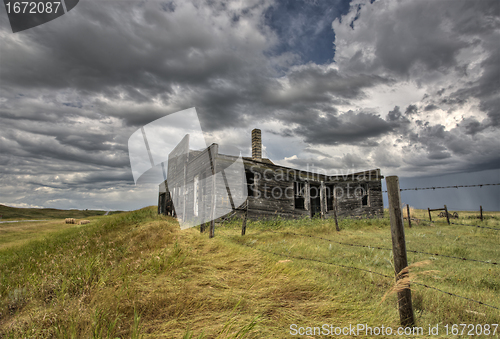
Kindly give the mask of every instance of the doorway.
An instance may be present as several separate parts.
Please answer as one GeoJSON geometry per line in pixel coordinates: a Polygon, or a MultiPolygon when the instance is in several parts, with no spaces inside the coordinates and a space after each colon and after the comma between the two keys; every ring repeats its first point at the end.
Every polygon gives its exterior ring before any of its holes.
{"type": "Polygon", "coordinates": [[[320,214],[321,212],[320,188],[320,186],[318,185],[310,184],[310,214],[311,218],[315,216],[316,214],[320,214]]]}

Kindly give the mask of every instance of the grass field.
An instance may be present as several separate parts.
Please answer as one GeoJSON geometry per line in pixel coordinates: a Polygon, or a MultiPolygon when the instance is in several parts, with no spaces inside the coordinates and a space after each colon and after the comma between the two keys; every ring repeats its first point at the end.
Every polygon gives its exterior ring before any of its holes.
{"type": "MultiPolygon", "coordinates": [[[[6,206],[0,204],[0,214],[2,217],[1,221],[10,220],[30,220],[51,219],[74,218],[84,219],[93,216],[104,215],[107,211],[97,210],[64,210],[47,208],[43,209],[33,208],[18,208],[6,206]]],[[[108,214],[113,214],[120,213],[120,211],[113,211],[108,214]]]]}
{"type": "MultiPolygon", "coordinates": [[[[30,222],[18,222],[0,223],[0,250],[10,247],[18,247],[31,241],[36,240],[41,240],[48,236],[54,232],[72,228],[77,228],[82,226],[74,224],[66,224],[64,220],[58,219],[51,220],[30,222]]],[[[94,221],[97,217],[89,217],[89,221],[94,221]]]]}
{"type": "MultiPolygon", "coordinates": [[[[241,222],[237,220],[216,228],[216,237],[211,239],[194,228],[181,231],[173,218],[156,215],[156,207],[116,215],[95,217],[90,225],[54,230],[64,224],[40,224],[46,231],[43,238],[11,245],[0,232],[0,272],[0,338],[292,338],[290,325],[309,327],[324,325],[345,326],[360,324],[397,328],[399,324],[396,295],[390,292],[394,285],[392,252],[373,247],[391,248],[389,219],[341,220],[339,233],[330,220],[280,220],[249,222],[246,236],[240,236],[241,222]],[[390,276],[386,277],[340,265],[360,268],[390,276]],[[338,242],[367,245],[371,247],[343,246],[338,242]],[[321,262],[306,260],[297,257],[313,259],[321,262]]],[[[500,308],[500,267],[492,264],[460,260],[431,255],[407,253],[410,264],[420,263],[411,270],[412,280],[500,308]]],[[[500,262],[500,231],[446,224],[444,218],[436,222],[415,224],[406,230],[407,249],[494,262],[500,262]]],[[[499,324],[500,310],[492,308],[413,284],[412,295],[416,323],[427,333],[429,324],[440,325],[440,337],[449,338],[442,327],[447,324],[499,324]]],[[[457,223],[482,224],[500,228],[500,213],[488,213],[489,218],[481,223],[463,213],[457,223]]],[[[294,337],[321,338],[316,335],[294,337]]],[[[413,216],[424,213],[415,209],[413,216]]],[[[15,230],[9,235],[16,241],[15,230]]],[[[430,337],[426,335],[411,336],[417,338],[430,337]]]]}

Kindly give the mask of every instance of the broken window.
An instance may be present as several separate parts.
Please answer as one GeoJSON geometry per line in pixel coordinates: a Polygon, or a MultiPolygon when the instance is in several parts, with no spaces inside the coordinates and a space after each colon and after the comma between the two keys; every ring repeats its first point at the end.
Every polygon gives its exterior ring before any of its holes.
{"type": "Polygon", "coordinates": [[[361,191],[361,205],[362,207],[366,207],[369,206],[369,201],[368,188],[368,184],[361,184],[360,187],[362,188],[361,191]]]}
{"type": "Polygon", "coordinates": [[[326,185],[325,188],[325,193],[327,201],[327,211],[330,211],[334,209],[334,193],[335,185],[326,185]]]}
{"type": "Polygon", "coordinates": [[[251,197],[255,196],[254,195],[255,187],[255,175],[253,172],[247,171],[246,174],[246,179],[248,196],[251,197]]]}
{"type": "Polygon", "coordinates": [[[295,209],[305,209],[305,183],[301,182],[294,182],[294,197],[295,209]]]}

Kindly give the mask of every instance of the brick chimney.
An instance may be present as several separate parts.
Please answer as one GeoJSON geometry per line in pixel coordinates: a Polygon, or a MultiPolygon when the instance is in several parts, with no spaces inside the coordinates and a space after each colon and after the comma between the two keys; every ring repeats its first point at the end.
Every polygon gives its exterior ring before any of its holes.
{"type": "Polygon", "coordinates": [[[261,130],[259,129],[253,129],[252,132],[252,158],[253,160],[262,161],[262,149],[261,130]]]}

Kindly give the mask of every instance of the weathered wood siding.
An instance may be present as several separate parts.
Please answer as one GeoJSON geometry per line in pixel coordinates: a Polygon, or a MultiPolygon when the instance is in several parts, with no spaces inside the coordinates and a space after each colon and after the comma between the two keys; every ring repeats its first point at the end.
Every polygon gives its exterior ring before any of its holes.
{"type": "MultiPolygon", "coordinates": [[[[337,198],[337,213],[339,217],[356,216],[370,217],[371,216],[383,216],[383,204],[381,186],[381,179],[376,180],[366,181],[346,181],[342,182],[340,181],[334,184],[335,189],[340,189],[343,193],[343,195],[337,198]],[[364,206],[362,204],[362,196],[356,194],[356,189],[359,193],[359,187],[367,187],[368,201],[368,205],[364,206]]],[[[333,210],[330,209],[325,213],[325,217],[329,218],[333,218],[333,210]]]]}
{"type": "Polygon", "coordinates": [[[248,217],[252,219],[267,218],[278,216],[289,218],[298,218],[311,215],[312,210],[310,191],[313,186],[313,194],[317,194],[320,206],[318,211],[326,218],[333,217],[333,211],[327,207],[327,187],[337,187],[337,191],[341,190],[345,193],[337,198],[338,216],[383,216],[383,204],[381,188],[381,176],[379,170],[367,171],[354,175],[338,176],[334,177],[292,169],[265,163],[246,160],[246,170],[254,174],[255,190],[254,195],[249,198],[248,217]],[[304,209],[295,208],[294,185],[296,181],[305,183],[306,196],[304,209]],[[368,196],[367,205],[362,204],[363,196],[354,194],[355,190],[358,194],[361,191],[366,192],[368,196]]]}
{"type": "MultiPolygon", "coordinates": [[[[336,196],[337,212],[339,217],[356,216],[383,216],[383,205],[380,170],[373,170],[342,176],[328,176],[284,167],[266,162],[244,159],[245,172],[253,173],[254,177],[253,194],[249,193],[248,202],[248,219],[272,218],[278,216],[285,218],[299,218],[312,215],[312,208],[316,207],[317,212],[325,218],[333,217],[332,202],[333,192],[338,192],[336,196]],[[294,182],[304,183],[304,208],[295,207],[294,182]],[[311,187],[313,192],[319,194],[315,201],[310,195],[311,187]],[[365,201],[359,192],[366,192],[365,201]]],[[[235,180],[238,173],[230,168],[237,157],[219,155],[215,144],[203,152],[190,152],[182,164],[178,160],[172,169],[176,179],[171,187],[172,201],[167,193],[159,196],[159,213],[170,214],[174,200],[177,216],[184,220],[196,218],[210,220],[211,213],[222,215],[228,213],[240,204],[231,205],[231,198],[238,200],[236,196],[229,196],[225,183],[220,174],[214,182],[210,158],[215,166],[214,173],[223,173],[232,183],[241,181],[241,187],[231,187],[230,194],[246,191],[247,185],[245,177],[235,180]],[[198,216],[195,216],[195,176],[198,184],[198,216]],[[213,188],[217,198],[213,201],[213,188]],[[210,208],[215,204],[214,211],[210,208]]]]}

